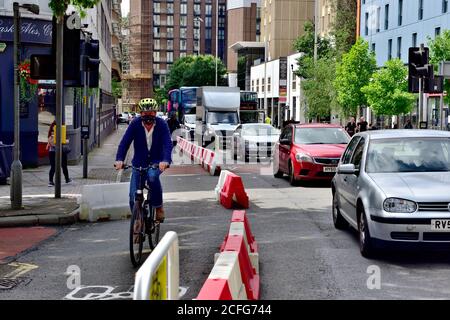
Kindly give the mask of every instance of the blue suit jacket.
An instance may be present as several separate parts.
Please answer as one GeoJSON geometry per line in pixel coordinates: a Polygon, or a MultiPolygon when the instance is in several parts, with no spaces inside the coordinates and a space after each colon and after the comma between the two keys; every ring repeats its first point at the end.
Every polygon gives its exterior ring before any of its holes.
{"type": "Polygon", "coordinates": [[[172,144],[170,132],[167,123],[162,119],[158,117],[156,119],[156,125],[153,132],[153,137],[151,149],[148,152],[145,129],[142,124],[140,117],[133,120],[129,125],[119,145],[116,157],[116,161],[124,161],[128,150],[132,142],[134,147],[134,156],[131,164],[136,167],[146,167],[154,163],[165,162],[172,163],[172,144]]]}

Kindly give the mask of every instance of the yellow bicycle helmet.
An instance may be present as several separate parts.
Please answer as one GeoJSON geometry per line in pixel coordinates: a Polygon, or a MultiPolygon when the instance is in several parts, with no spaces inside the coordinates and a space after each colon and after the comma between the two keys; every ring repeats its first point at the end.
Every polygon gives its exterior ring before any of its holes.
{"type": "Polygon", "coordinates": [[[155,111],[159,111],[159,107],[155,99],[151,98],[143,98],[145,99],[141,99],[138,105],[139,111],[151,111],[151,110],[155,111]]]}

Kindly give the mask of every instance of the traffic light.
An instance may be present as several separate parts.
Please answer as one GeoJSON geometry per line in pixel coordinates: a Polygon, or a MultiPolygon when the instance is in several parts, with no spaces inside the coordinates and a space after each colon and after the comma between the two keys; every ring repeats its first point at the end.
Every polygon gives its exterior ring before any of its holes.
{"type": "Polygon", "coordinates": [[[423,92],[429,92],[429,88],[434,87],[429,84],[433,82],[434,74],[433,65],[429,64],[429,48],[425,47],[417,48],[419,47],[409,47],[408,62],[408,91],[414,93],[419,93],[419,82],[420,78],[424,78],[424,85],[423,92]]]}
{"type": "MultiPolygon", "coordinates": [[[[80,44],[81,52],[80,59],[81,67],[81,71],[89,71],[89,88],[97,88],[99,85],[99,67],[100,63],[99,54],[99,41],[91,39],[87,41],[85,40],[81,40],[81,46],[80,44]]],[[[84,86],[84,78],[85,77],[81,76],[81,86],[84,86]]]]}
{"type": "MultiPolygon", "coordinates": [[[[63,46],[63,57],[64,61],[63,72],[63,77],[66,86],[70,86],[76,84],[77,80],[79,83],[80,58],[79,60],[80,52],[80,45],[79,45],[81,33],[81,29],[68,29],[67,22],[68,15],[64,17],[63,46]]],[[[52,50],[50,55],[31,55],[30,60],[30,75],[32,79],[39,79],[52,80],[56,79],[56,44],[57,34],[56,19],[54,16],[52,24],[52,50]]]]}

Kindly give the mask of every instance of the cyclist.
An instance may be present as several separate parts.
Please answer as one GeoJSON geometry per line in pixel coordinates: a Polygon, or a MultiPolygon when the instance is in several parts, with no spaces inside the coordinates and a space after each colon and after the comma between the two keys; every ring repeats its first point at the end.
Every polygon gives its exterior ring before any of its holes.
{"type": "MultiPolygon", "coordinates": [[[[150,187],[150,196],[151,206],[155,208],[156,214],[156,219],[160,222],[164,222],[164,216],[162,192],[162,187],[159,177],[162,172],[165,171],[171,162],[172,144],[170,132],[167,123],[162,119],[156,116],[158,109],[157,105],[153,99],[142,99],[138,106],[141,116],[134,119],[128,127],[118,147],[115,165],[116,170],[122,169],[124,164],[125,157],[132,142],[134,142],[134,156],[132,162],[133,167],[139,168],[145,168],[155,164],[159,164],[159,169],[148,169],[147,182],[150,187]]],[[[138,188],[142,188],[142,186],[138,186],[139,180],[139,170],[133,169],[132,176],[130,181],[129,202],[131,211],[133,209],[135,193],[138,188]]]]}

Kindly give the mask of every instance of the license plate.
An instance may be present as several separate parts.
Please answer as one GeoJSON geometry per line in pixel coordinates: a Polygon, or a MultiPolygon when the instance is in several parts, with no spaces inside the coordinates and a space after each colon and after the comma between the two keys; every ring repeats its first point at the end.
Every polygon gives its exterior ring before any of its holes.
{"type": "Polygon", "coordinates": [[[337,168],[338,167],[323,167],[323,172],[328,172],[328,173],[332,172],[336,172],[337,168]]]}
{"type": "Polygon", "coordinates": [[[440,219],[438,220],[431,220],[431,230],[434,231],[450,231],[450,220],[440,219]]]}

